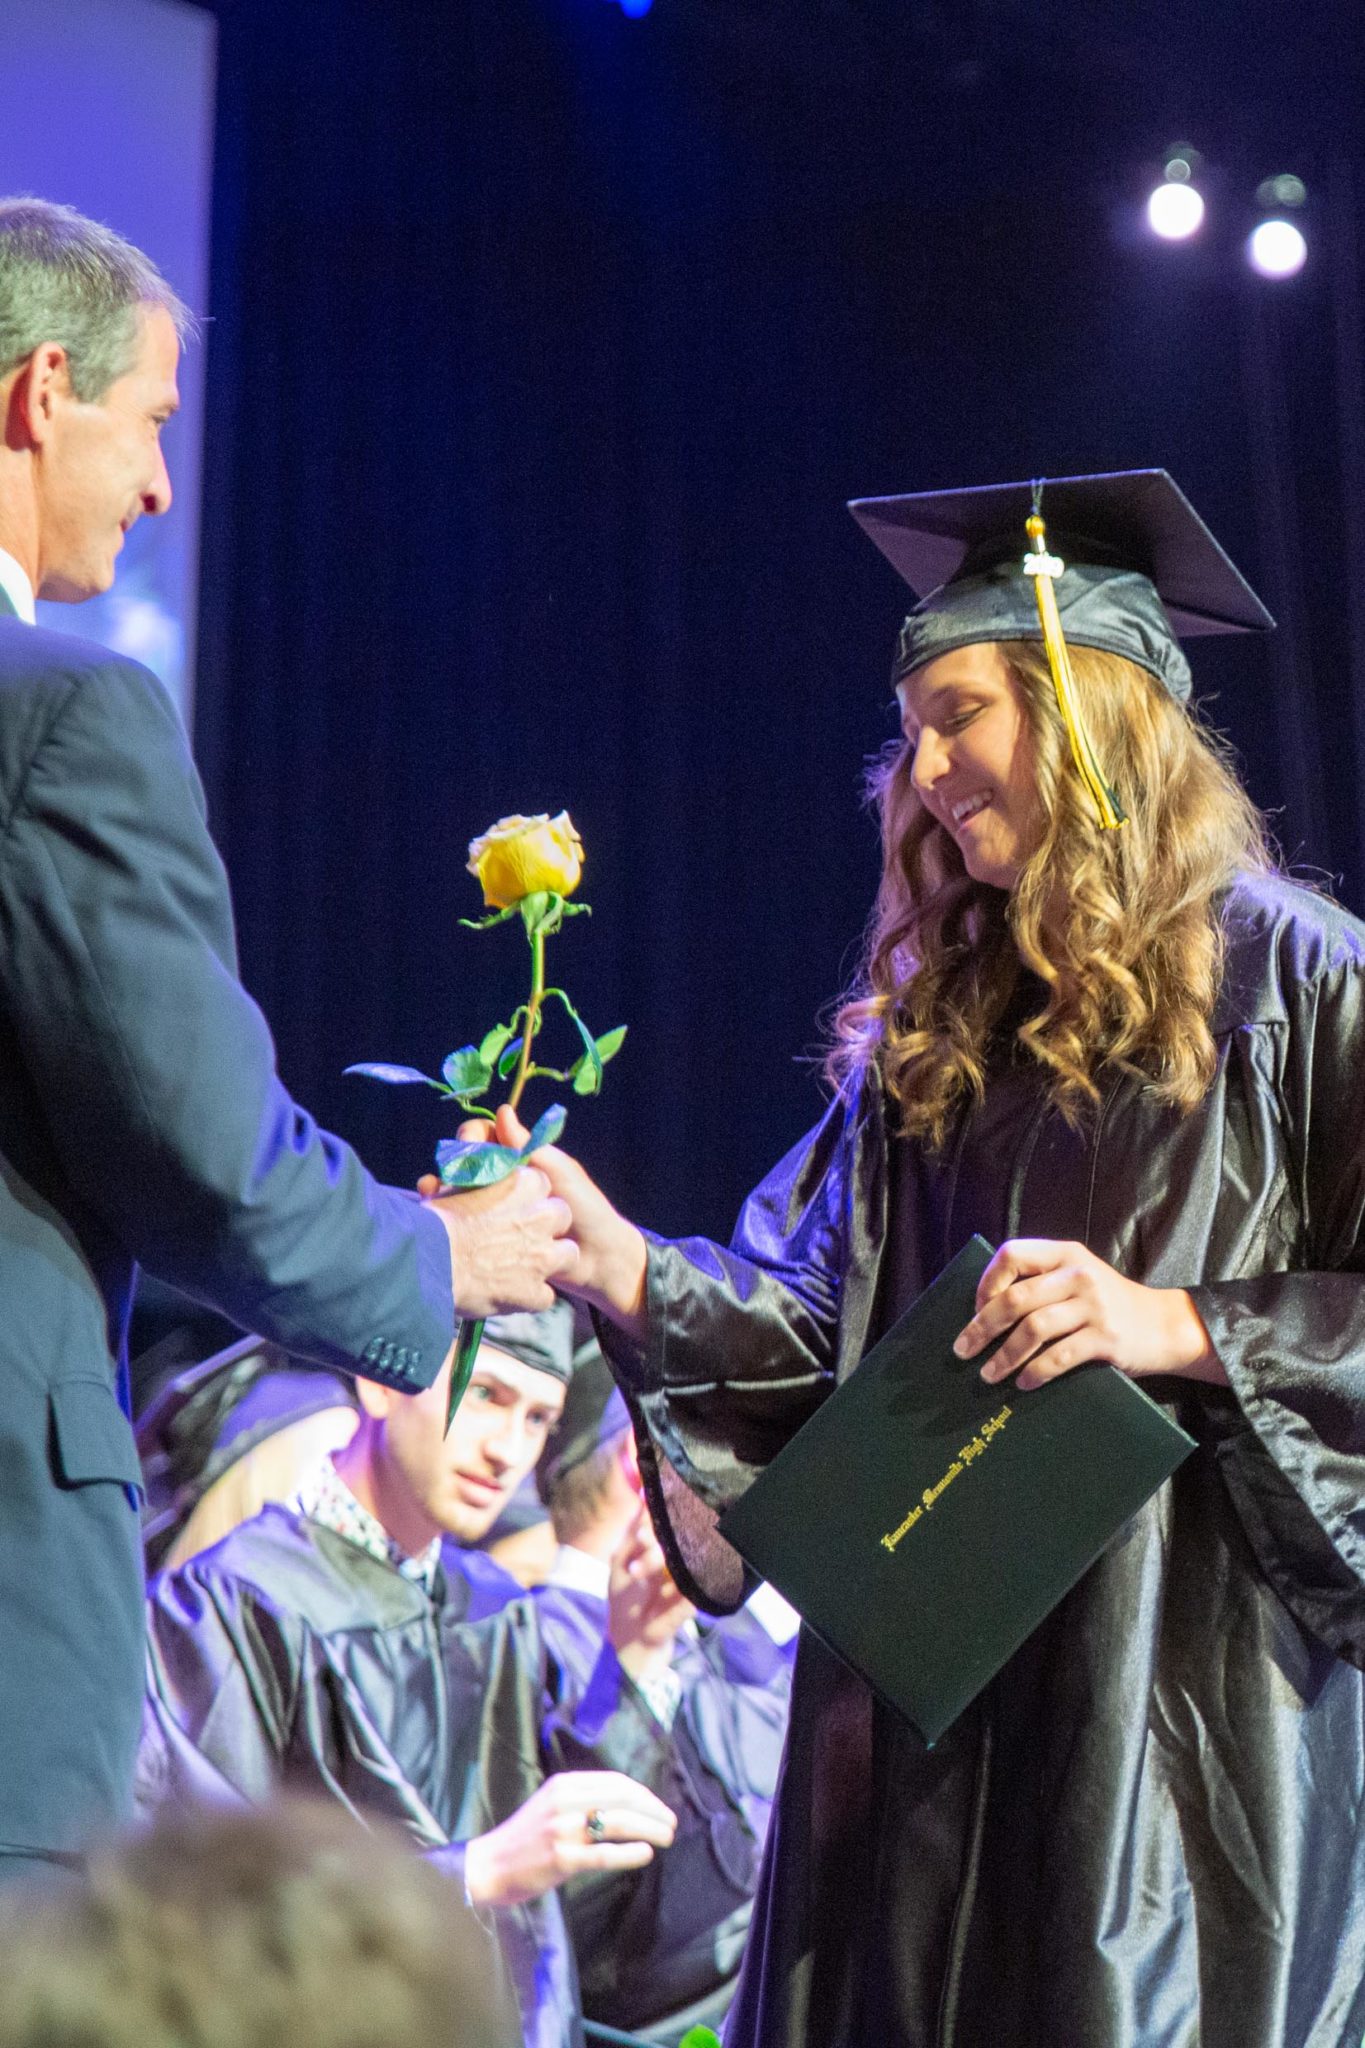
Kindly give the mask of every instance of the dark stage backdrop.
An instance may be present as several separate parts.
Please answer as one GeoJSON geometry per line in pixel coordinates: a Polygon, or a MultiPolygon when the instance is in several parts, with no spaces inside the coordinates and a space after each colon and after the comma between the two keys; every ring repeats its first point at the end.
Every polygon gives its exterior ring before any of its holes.
{"type": "Polygon", "coordinates": [[[555,966],[596,1028],[632,1027],[601,1102],[573,1110],[571,1140],[628,1209],[659,1229],[726,1232],[743,1191],[818,1113],[816,1016],[852,968],[878,865],[859,776],[892,727],[886,673],[905,593],[841,508],[849,495],[1165,463],[1286,620],[1279,648],[1204,642],[1196,666],[1288,848],[1365,909],[1364,451],[1354,211],[1361,188],[1354,12],[1306,4],[913,4],[905,0],[665,0],[637,22],[600,0],[223,0],[197,743],[238,903],[245,974],[274,1024],[289,1085],[390,1177],[414,1177],[444,1125],[436,1099],[340,1078],[359,1057],[433,1064],[517,1000],[525,952],[515,934],[460,931],[478,899],[463,869],[465,840],[503,811],[569,808],[586,838],[588,919],[555,942],[555,966]],[[1247,276],[1231,228],[1259,178],[1292,168],[1313,188],[1311,267],[1278,289],[1247,276]],[[1157,248],[1134,225],[1155,157],[1181,135],[1207,152],[1219,231],[1194,248],[1157,248]]]}

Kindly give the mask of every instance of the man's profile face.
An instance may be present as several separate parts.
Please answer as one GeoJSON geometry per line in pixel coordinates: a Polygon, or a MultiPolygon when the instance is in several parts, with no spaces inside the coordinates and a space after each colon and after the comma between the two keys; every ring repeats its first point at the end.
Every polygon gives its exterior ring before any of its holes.
{"type": "Polygon", "coordinates": [[[450,1368],[420,1395],[391,1397],[384,1420],[383,1453],[385,1492],[400,1491],[435,1533],[449,1534],[465,1544],[480,1541],[539,1457],[549,1431],[562,1410],[567,1389],[558,1379],[489,1345],[483,1345],[448,1436],[445,1430],[450,1368]]]}
{"type": "Polygon", "coordinates": [[[176,375],[180,347],[171,315],[161,306],[140,308],[137,352],[133,365],[96,400],[78,399],[63,366],[53,396],[50,433],[42,443],[36,475],[39,503],[38,595],[73,603],[110,588],[126,533],[141,514],[165,512],[171,501],[171,487],[160,443],[161,430],[179,405],[176,375]]]}

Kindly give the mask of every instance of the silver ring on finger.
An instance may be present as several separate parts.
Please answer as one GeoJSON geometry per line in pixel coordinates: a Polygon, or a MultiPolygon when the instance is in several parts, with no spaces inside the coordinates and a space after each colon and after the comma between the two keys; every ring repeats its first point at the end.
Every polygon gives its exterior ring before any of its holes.
{"type": "Polygon", "coordinates": [[[606,1835],[606,1823],[603,1813],[595,1808],[588,1811],[585,1818],[584,1829],[586,1839],[591,1843],[600,1842],[606,1835]]]}

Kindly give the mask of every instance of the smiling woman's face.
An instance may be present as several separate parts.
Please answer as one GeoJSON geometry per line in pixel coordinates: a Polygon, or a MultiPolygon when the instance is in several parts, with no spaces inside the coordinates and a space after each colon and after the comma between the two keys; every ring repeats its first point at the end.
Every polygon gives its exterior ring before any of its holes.
{"type": "Polygon", "coordinates": [[[1041,838],[1044,819],[1037,786],[1035,749],[1016,681],[999,645],[987,642],[951,650],[917,670],[899,686],[905,736],[912,750],[911,781],[926,808],[956,842],[967,870],[975,880],[1009,890],[1041,838]]]}

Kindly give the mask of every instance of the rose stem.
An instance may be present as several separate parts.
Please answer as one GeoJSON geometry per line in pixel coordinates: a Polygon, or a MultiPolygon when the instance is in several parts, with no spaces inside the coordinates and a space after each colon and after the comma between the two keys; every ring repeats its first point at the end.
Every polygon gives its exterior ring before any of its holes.
{"type": "MultiPolygon", "coordinates": [[[[538,929],[531,938],[532,960],[532,985],[523,1028],[522,1048],[508,1106],[515,1110],[528,1077],[532,1042],[537,1029],[544,991],[544,933],[538,929]]],[[[481,1342],[484,1325],[482,1320],[463,1319],[459,1322],[452,1365],[446,1427],[448,1434],[472,1371],[473,1363],[481,1342]]]]}
{"type": "Polygon", "coordinates": [[[544,991],[544,932],[537,929],[531,938],[532,960],[532,984],[523,1029],[522,1046],[513,1086],[508,1099],[508,1106],[515,1110],[518,1104],[529,1074],[532,1044],[539,1025],[539,1017],[544,991]]]}

